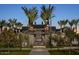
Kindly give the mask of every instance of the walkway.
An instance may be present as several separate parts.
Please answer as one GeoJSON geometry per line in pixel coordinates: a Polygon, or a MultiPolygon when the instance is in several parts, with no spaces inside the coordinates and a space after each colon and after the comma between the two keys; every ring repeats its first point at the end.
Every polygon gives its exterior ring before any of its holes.
{"type": "Polygon", "coordinates": [[[34,49],[32,49],[32,52],[31,50],[30,55],[49,55],[49,54],[48,50],[41,48],[40,49],[38,48],[34,49]]]}
{"type": "Polygon", "coordinates": [[[38,48],[40,47],[36,48],[35,46],[35,49],[34,47],[30,53],[30,55],[49,55],[49,53],[47,49],[42,47],[43,48],[38,48]]]}

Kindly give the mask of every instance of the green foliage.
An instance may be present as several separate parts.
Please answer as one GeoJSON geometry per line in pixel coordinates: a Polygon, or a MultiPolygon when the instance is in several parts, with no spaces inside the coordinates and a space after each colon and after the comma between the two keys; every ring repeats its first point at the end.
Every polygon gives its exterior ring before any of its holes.
{"type": "Polygon", "coordinates": [[[7,52],[8,50],[6,50],[4,51],[4,50],[0,50],[0,55],[29,55],[30,52],[31,52],[31,50],[9,50],[9,52],[7,52]],[[6,52],[7,52],[7,53],[6,52]]]}
{"type": "Polygon", "coordinates": [[[20,47],[21,44],[23,39],[28,39],[27,36],[24,36],[20,33],[21,34],[17,33],[17,34],[13,32],[15,31],[12,30],[4,30],[0,35],[0,47],[5,47],[3,48],[7,47],[5,48],[12,47],[20,47]]]}
{"type": "Polygon", "coordinates": [[[9,19],[8,22],[9,20],[8,26],[12,29],[20,29],[20,26],[21,28],[23,24],[19,22],[17,22],[17,19],[13,18],[15,19],[9,19]]]}
{"type": "Polygon", "coordinates": [[[74,51],[77,51],[75,50],[49,50],[48,52],[52,55],[78,55],[79,53],[74,51]]]}
{"type": "Polygon", "coordinates": [[[1,20],[0,23],[0,27],[2,27],[6,24],[5,20],[1,20]]]}
{"type": "Polygon", "coordinates": [[[74,39],[76,34],[73,30],[69,29],[65,30],[66,37],[67,36],[70,40],[70,41],[74,39]]]}
{"type": "Polygon", "coordinates": [[[69,25],[72,27],[74,23],[74,20],[70,21],[69,20],[69,25]]]}
{"type": "Polygon", "coordinates": [[[62,29],[62,26],[65,26],[67,24],[68,20],[61,20],[59,21],[58,22],[58,23],[62,29]]]}
{"type": "Polygon", "coordinates": [[[52,14],[52,13],[54,9],[54,7],[50,5],[48,6],[50,7],[46,7],[44,4],[41,9],[42,9],[41,13],[41,17],[44,21],[47,25],[48,22],[46,23],[46,19],[47,21],[53,17],[52,14]]]}
{"type": "Polygon", "coordinates": [[[29,20],[30,25],[32,25],[34,20],[36,20],[38,15],[37,16],[38,12],[38,11],[36,7],[31,8],[29,9],[25,7],[22,7],[22,8],[24,11],[29,20]]]}
{"type": "Polygon", "coordinates": [[[69,20],[69,24],[70,26],[77,25],[79,21],[79,19],[74,19],[70,21],[69,20]]]}
{"type": "Polygon", "coordinates": [[[4,27],[6,25],[6,21],[4,20],[0,20],[0,28],[2,32],[3,25],[4,27]]]}
{"type": "Polygon", "coordinates": [[[74,24],[77,31],[77,25],[79,21],[79,19],[74,19],[70,21],[68,21],[68,22],[71,27],[71,29],[73,29],[72,27],[74,24]]]}
{"type": "Polygon", "coordinates": [[[0,47],[15,47],[17,43],[15,42],[17,42],[16,38],[16,34],[11,30],[6,31],[8,30],[4,30],[0,35],[0,44],[1,42],[0,47]]]}

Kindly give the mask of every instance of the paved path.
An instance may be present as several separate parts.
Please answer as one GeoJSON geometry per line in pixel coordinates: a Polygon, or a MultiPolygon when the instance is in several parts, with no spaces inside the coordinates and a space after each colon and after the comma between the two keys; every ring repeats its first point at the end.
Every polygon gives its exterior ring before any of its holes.
{"type": "Polygon", "coordinates": [[[43,48],[33,48],[31,52],[30,51],[30,55],[49,55],[49,53],[47,49],[43,48]]]}

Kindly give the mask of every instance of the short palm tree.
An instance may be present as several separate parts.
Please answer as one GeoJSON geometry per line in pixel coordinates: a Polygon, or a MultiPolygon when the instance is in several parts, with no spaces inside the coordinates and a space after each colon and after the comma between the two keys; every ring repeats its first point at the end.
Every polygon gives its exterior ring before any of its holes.
{"type": "Polygon", "coordinates": [[[9,24],[12,30],[13,28],[13,31],[16,27],[17,19],[13,18],[15,19],[9,19],[9,24]]]}
{"type": "Polygon", "coordinates": [[[19,22],[18,23],[17,21],[16,26],[19,31],[19,33],[22,28],[22,26],[23,24],[19,22]]]}
{"type": "Polygon", "coordinates": [[[31,8],[29,9],[26,7],[22,7],[22,8],[24,11],[29,20],[29,25],[32,26],[33,25],[33,21],[36,20],[38,15],[37,16],[38,12],[38,11],[36,7],[31,8]]]}
{"type": "Polygon", "coordinates": [[[63,28],[64,28],[68,21],[69,20],[62,20],[58,21],[58,23],[60,27],[62,32],[63,32],[63,28]]]}
{"type": "Polygon", "coordinates": [[[48,6],[50,7],[46,7],[44,4],[41,9],[42,9],[41,13],[41,17],[47,26],[49,24],[49,20],[53,17],[53,13],[52,15],[54,8],[54,7],[50,5],[48,6]]]}
{"type": "Polygon", "coordinates": [[[77,19],[72,20],[74,21],[75,28],[76,30],[76,34],[77,32],[77,27],[79,20],[79,19],[75,20],[77,19]]]}
{"type": "Polygon", "coordinates": [[[73,30],[73,26],[75,23],[75,26],[77,21],[73,19],[74,20],[68,21],[68,22],[72,30],[73,30]]]}

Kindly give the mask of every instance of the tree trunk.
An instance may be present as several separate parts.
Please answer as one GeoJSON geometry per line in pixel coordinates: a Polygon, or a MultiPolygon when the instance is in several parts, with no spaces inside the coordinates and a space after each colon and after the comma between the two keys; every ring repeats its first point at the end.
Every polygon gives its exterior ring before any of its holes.
{"type": "Polygon", "coordinates": [[[72,26],[71,25],[71,30],[73,30],[72,26]]]}
{"type": "Polygon", "coordinates": [[[61,28],[61,32],[63,33],[63,28],[61,28]]]}
{"type": "Polygon", "coordinates": [[[46,25],[49,25],[49,20],[46,20],[46,25]]]}
{"type": "Polygon", "coordinates": [[[76,34],[77,32],[77,24],[76,26],[76,34]]]}
{"type": "Polygon", "coordinates": [[[61,25],[60,28],[61,34],[63,32],[62,27],[61,25]]]}

